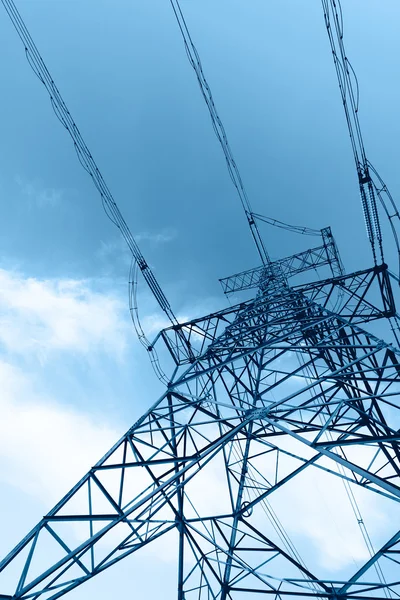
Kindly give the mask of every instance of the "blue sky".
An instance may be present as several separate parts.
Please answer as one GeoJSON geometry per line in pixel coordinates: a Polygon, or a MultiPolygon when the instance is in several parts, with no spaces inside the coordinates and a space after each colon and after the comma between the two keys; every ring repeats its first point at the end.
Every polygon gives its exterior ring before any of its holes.
{"type": "MultiPolygon", "coordinates": [[[[28,66],[19,40],[4,12],[0,21],[0,37],[3,53],[1,109],[0,182],[2,217],[0,224],[0,292],[2,412],[8,415],[1,427],[0,474],[1,555],[7,551],[143,411],[161,391],[130,324],[127,288],[129,257],[115,230],[103,213],[98,195],[76,158],[71,142],[54,116],[46,94],[28,66]]],[[[22,14],[129,225],[177,314],[186,318],[226,306],[217,279],[258,264],[257,257],[204,104],[167,1],[105,0],[31,0],[17,2],[22,14]]],[[[255,211],[278,219],[315,228],[331,225],[348,271],[371,266],[351,151],[319,1],[284,0],[205,0],[181,2],[255,211]]],[[[368,155],[398,198],[400,188],[399,157],[400,122],[397,116],[400,103],[398,29],[400,6],[396,0],[356,0],[344,4],[346,45],[360,83],[360,115],[368,155]]],[[[122,591],[134,574],[140,594],[155,563],[160,578],[151,580],[146,598],[159,597],[161,576],[174,587],[173,565],[155,553],[122,564],[70,597],[86,598],[89,591],[101,600],[109,597],[117,579],[122,591]]],[[[270,255],[277,258],[305,248],[308,241],[264,225],[262,230],[270,255]]],[[[140,300],[145,323],[154,334],[161,319],[142,284],[140,300]]],[[[395,269],[393,246],[387,234],[386,257],[395,269]]],[[[316,552],[324,552],[314,539],[316,552]]]]}

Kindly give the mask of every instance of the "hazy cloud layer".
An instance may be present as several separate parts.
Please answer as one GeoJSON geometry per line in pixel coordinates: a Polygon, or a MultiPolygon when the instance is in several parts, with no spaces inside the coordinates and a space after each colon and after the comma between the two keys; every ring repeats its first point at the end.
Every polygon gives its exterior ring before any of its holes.
{"type": "Polygon", "coordinates": [[[125,351],[127,334],[126,319],[126,308],[120,300],[114,296],[94,291],[88,281],[66,279],[54,280],[40,280],[33,278],[27,278],[17,273],[0,270],[0,342],[6,352],[24,354],[28,353],[43,357],[56,350],[62,350],[80,354],[86,354],[100,349],[114,355],[120,356],[125,351]]]}

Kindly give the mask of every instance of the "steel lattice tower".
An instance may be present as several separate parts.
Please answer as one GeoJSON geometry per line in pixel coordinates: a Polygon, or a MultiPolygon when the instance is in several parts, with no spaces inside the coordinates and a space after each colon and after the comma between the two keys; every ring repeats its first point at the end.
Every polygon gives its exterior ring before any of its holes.
{"type": "Polygon", "coordinates": [[[262,503],[306,469],[318,469],[394,500],[399,500],[399,432],[393,425],[393,413],[398,411],[397,398],[400,380],[399,351],[368,333],[363,327],[366,322],[394,314],[394,303],[386,265],[305,285],[291,287],[288,280],[294,274],[326,264],[340,268],[333,239],[328,244],[259,269],[235,275],[223,281],[226,291],[257,287],[256,297],[233,307],[160,332],[157,342],[166,344],[176,366],[167,391],[8,556],[0,566],[5,571],[22,553],[24,557],[14,594],[2,598],[56,598],[171,530],[178,531],[175,550],[179,559],[178,599],[242,598],[244,592],[260,592],[276,598],[382,598],[387,587],[398,593],[400,585],[390,574],[391,559],[400,549],[400,532],[395,535],[350,580],[339,585],[320,580],[296,556],[272,540],[266,532],[262,503]],[[217,464],[224,474],[225,496],[218,499],[219,509],[213,514],[202,513],[190,491],[197,477],[207,481],[207,472],[217,464]],[[85,541],[77,546],[73,542],[74,525],[85,530],[85,541]],[[377,580],[374,565],[378,560],[388,584],[377,580]],[[191,341],[195,358],[190,357],[179,333],[191,341]],[[380,305],[372,301],[374,286],[380,291],[380,305]],[[40,573],[33,568],[37,553],[42,559],[40,573]],[[109,537],[114,550],[104,552],[104,542],[109,537]],[[334,297],[340,304],[336,311],[328,309],[334,297]],[[357,453],[360,446],[367,446],[372,452],[357,453]],[[284,443],[285,438],[293,439],[293,444],[284,443]]]}
{"type": "MultiPolygon", "coordinates": [[[[373,320],[396,317],[390,272],[384,261],[360,272],[345,274],[331,230],[322,229],[320,246],[273,262],[267,257],[262,266],[221,280],[225,294],[253,291],[253,297],[226,309],[182,324],[177,321],[139,250],[125,234],[138,264],[161,306],[170,317],[171,326],[161,331],[148,350],[166,348],[173,364],[164,394],[16,547],[0,564],[1,577],[9,589],[0,588],[2,600],[56,599],[162,536],[173,535],[178,567],[177,600],[240,600],[248,597],[354,599],[397,598],[400,594],[400,532],[396,532],[369,560],[346,581],[324,579],[306,565],[293,545],[276,538],[265,515],[270,500],[301,478],[305,471],[315,470],[345,481],[345,485],[398,502],[400,498],[400,438],[399,427],[400,351],[364,329],[373,320]],[[211,512],[200,505],[198,488],[207,485],[217,471],[221,486],[211,512]],[[330,268],[329,277],[296,285],[296,276],[330,268]]],[[[372,197],[364,193],[367,229],[372,240],[380,243],[372,197]]],[[[359,186],[371,186],[367,167],[360,165],[359,186]]],[[[93,159],[77,146],[89,171],[93,159]]],[[[99,178],[101,195],[108,203],[107,190],[99,178]]],[[[63,122],[68,129],[69,117],[62,115],[63,122]]]]}

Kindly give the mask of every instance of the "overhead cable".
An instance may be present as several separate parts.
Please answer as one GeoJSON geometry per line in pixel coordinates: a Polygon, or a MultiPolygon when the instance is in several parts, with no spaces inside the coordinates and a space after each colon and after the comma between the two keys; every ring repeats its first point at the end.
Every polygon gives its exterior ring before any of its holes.
{"type": "Polygon", "coordinates": [[[57,117],[70,135],[80,162],[92,179],[95,186],[100,194],[104,210],[109,218],[121,232],[150,289],[161,308],[167,316],[172,325],[177,325],[177,320],[168,301],[140,250],[111,193],[93,157],[67,107],[36,46],[21,16],[12,0],[1,0],[18,34],[24,45],[27,59],[31,67],[48,92],[52,106],[57,117]]]}
{"type": "Polygon", "coordinates": [[[302,226],[291,225],[276,219],[259,214],[253,212],[253,217],[258,220],[266,223],[270,225],[296,233],[311,236],[321,236],[321,231],[319,230],[306,227],[302,226]]]}
{"type": "Polygon", "coordinates": [[[367,159],[360,125],[358,116],[359,98],[358,82],[353,68],[346,54],[343,38],[343,18],[340,0],[321,0],[324,13],[325,22],[333,57],[349,133],[357,171],[362,205],[367,233],[370,243],[375,264],[377,264],[377,251],[379,251],[379,259],[384,263],[382,235],[376,200],[376,190],[369,171],[369,164],[367,159]]]}
{"type": "Polygon", "coordinates": [[[216,107],[210,86],[205,76],[199,54],[194,44],[179,2],[179,0],[170,0],[171,5],[182,36],[188,58],[191,65],[196,75],[201,91],[209,112],[215,133],[224,153],[229,174],[236,189],[247,219],[253,238],[262,261],[264,265],[270,264],[270,259],[254,218],[250,202],[228,140],[225,128],[216,107]]]}

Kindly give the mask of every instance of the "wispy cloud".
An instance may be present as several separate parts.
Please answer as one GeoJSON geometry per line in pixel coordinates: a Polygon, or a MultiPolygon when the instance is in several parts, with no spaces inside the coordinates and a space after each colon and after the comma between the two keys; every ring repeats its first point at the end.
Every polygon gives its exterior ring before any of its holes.
{"type": "MultiPolygon", "coordinates": [[[[114,238],[106,241],[102,241],[97,253],[100,260],[106,263],[112,263],[117,260],[120,262],[122,260],[126,265],[130,265],[132,258],[131,252],[122,236],[115,236],[114,238]]],[[[159,246],[173,241],[176,237],[176,232],[171,230],[164,230],[159,232],[143,232],[135,233],[133,236],[136,242],[144,245],[149,244],[152,246],[159,246]]]]}
{"type": "Polygon", "coordinates": [[[45,187],[36,181],[28,181],[18,176],[16,178],[16,182],[19,187],[22,194],[27,200],[31,207],[45,208],[58,206],[61,202],[64,196],[65,190],[48,187],[45,187]]]}
{"type": "MultiPolygon", "coordinates": [[[[98,252],[99,257],[104,259],[113,258],[117,254],[127,254],[130,260],[131,254],[123,237],[119,236],[113,239],[105,241],[102,241],[98,252]]],[[[165,230],[160,232],[147,232],[135,233],[133,236],[137,243],[145,242],[149,242],[154,245],[165,244],[170,242],[176,238],[176,232],[168,230],[165,230]]]]}
{"type": "Polygon", "coordinates": [[[171,242],[175,239],[177,234],[174,230],[164,230],[160,232],[140,232],[133,235],[138,243],[145,241],[145,242],[149,242],[155,245],[163,244],[171,242]]]}

